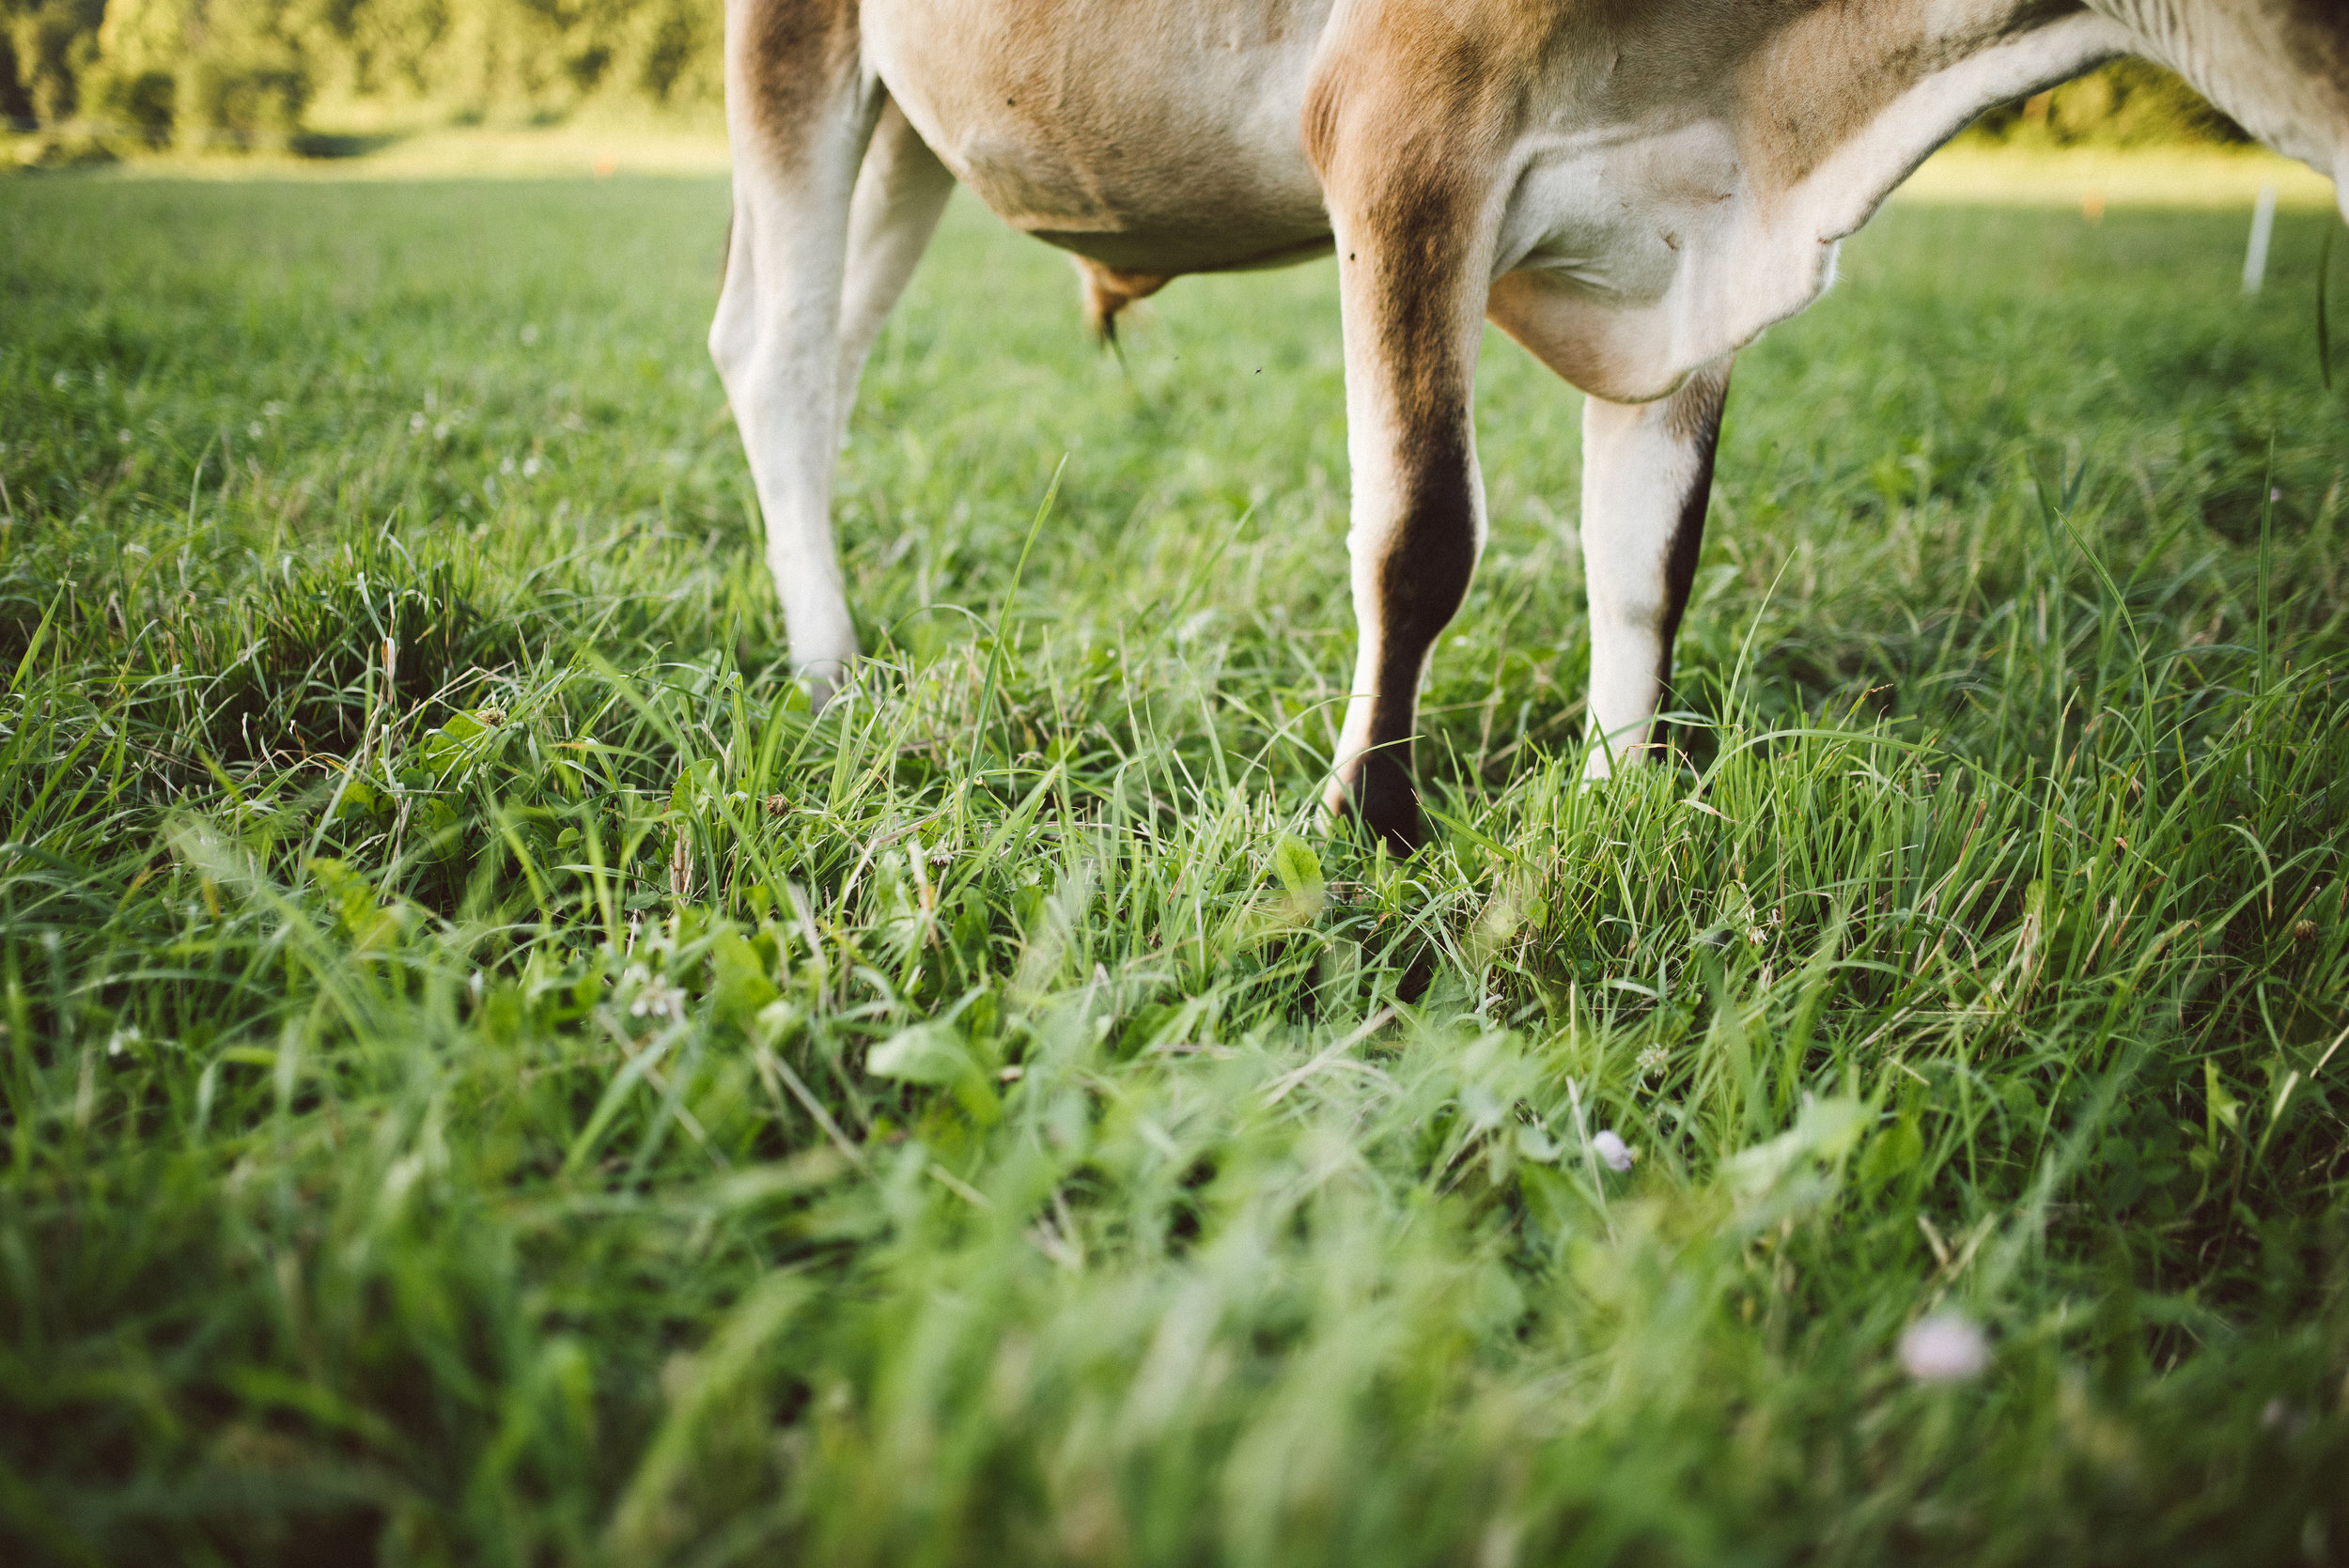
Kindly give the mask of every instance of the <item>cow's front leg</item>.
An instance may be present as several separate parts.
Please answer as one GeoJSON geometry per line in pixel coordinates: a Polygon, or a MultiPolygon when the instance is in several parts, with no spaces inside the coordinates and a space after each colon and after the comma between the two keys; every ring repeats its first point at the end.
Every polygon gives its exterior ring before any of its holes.
{"type": "Polygon", "coordinates": [[[1471,94],[1444,114],[1427,106],[1461,85],[1450,77],[1423,82],[1427,63],[1385,51],[1386,32],[1375,32],[1332,54],[1337,62],[1309,94],[1305,132],[1330,209],[1340,273],[1351,494],[1348,541],[1358,638],[1355,669],[1326,803],[1337,814],[1352,813],[1398,854],[1421,843],[1423,823],[1412,767],[1418,691],[1432,647],[1465,598],[1483,541],[1484,502],[1475,457],[1471,412],[1472,382],[1489,287],[1496,200],[1488,183],[1490,146],[1475,121],[1490,110],[1471,94]]]}
{"type": "Polygon", "coordinates": [[[725,30],[726,113],[734,172],[734,212],[724,279],[708,343],[742,437],[764,520],[768,561],[783,608],[794,664],[810,682],[821,706],[858,653],[829,513],[844,383],[853,384],[843,352],[841,323],[852,202],[861,165],[884,98],[863,67],[854,8],[778,7],[756,0],[727,0],[725,30]]]}
{"type": "Polygon", "coordinates": [[[1614,766],[1653,747],[1650,730],[1670,679],[1674,638],[1690,591],[1706,513],[1719,427],[1729,380],[1729,363],[1724,361],[1695,375],[1671,396],[1647,404],[1616,404],[1593,396],[1585,402],[1580,535],[1588,591],[1592,648],[1588,706],[1592,741],[1585,775],[1605,778],[1614,766]]]}
{"type": "Polygon", "coordinates": [[[1473,234],[1474,214],[1398,195],[1366,201],[1335,214],[1341,272],[1351,496],[1349,548],[1358,641],[1356,663],[1328,802],[1334,811],[1352,811],[1399,854],[1419,846],[1423,826],[1412,768],[1417,696],[1431,649],[1466,598],[1484,536],[1484,501],[1473,445],[1471,389],[1486,287],[1484,254],[1473,234]]]}

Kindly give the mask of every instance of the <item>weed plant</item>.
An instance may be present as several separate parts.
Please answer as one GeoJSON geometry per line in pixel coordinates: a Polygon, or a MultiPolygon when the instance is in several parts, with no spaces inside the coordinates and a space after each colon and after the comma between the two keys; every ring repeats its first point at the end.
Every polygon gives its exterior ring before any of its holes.
{"type": "Polygon", "coordinates": [[[2269,290],[2240,300],[2234,216],[1895,209],[1852,246],[1837,294],[1743,359],[1679,672],[1675,761],[1583,787],[1576,397],[1496,338],[1479,374],[1493,538],[1426,696],[1430,846],[1398,861],[1322,827],[1314,809],[1349,666],[1339,344],[1329,269],[1177,284],[1109,361],[1082,340],[1066,264],[958,204],[867,374],[837,508],[868,664],[821,718],[790,679],[738,442],[702,349],[725,214],[721,183],[191,186],[54,180],[0,185],[0,1548],[26,1561],[1606,1563],[2329,1561],[2349,1551],[2349,1209],[2343,1198],[2348,714],[2341,532],[2349,418],[2314,361],[2315,218],[2282,219],[2269,290]],[[1986,1332],[1987,1367],[1941,1382],[1903,1370],[1903,1332],[1952,1313],[1986,1332]]]}

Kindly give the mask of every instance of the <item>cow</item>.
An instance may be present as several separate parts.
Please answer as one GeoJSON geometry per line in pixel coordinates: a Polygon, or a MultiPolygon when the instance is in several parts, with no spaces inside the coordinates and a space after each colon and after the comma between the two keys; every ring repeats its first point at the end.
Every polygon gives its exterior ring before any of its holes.
{"type": "Polygon", "coordinates": [[[1423,832],[1411,764],[1417,694],[1433,645],[1464,599],[1486,532],[1470,393],[1486,320],[1585,394],[1580,531],[1590,612],[1589,774],[1601,777],[1649,747],[1699,550],[1734,353],[1830,287],[1840,244],[1927,155],[1983,112],[2127,54],[2170,66],[2263,142],[2336,179],[2349,171],[2349,4],[2341,0],[726,0],[724,65],[734,220],[709,346],[748,453],[793,660],[821,704],[859,656],[830,518],[832,479],[862,365],[959,181],[1011,225],[1078,257],[1086,314],[1106,335],[1123,306],[1181,274],[1276,267],[1337,255],[1351,489],[1348,543],[1359,646],[1325,802],[1404,854],[1423,832]]]}

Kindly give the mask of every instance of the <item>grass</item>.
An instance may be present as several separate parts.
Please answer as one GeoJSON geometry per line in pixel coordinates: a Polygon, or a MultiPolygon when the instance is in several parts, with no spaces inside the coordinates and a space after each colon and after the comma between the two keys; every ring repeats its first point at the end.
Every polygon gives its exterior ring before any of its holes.
{"type": "Polygon", "coordinates": [[[1326,834],[1312,811],[1348,661],[1339,348],[1330,270],[1178,283],[1108,361],[1082,341],[1066,264],[958,204],[868,375],[837,508],[870,667],[861,695],[813,721],[787,676],[737,442],[702,349],[725,214],[722,182],[622,179],[590,183],[0,184],[0,1544],[13,1561],[1618,1563],[2330,1561],[2349,1550],[2349,1204],[2343,1191],[2349,734],[2341,498],[2349,418],[2314,363],[2315,215],[2284,214],[2265,293],[2241,300],[2239,214],[1897,207],[1851,246],[1836,295],[1745,356],[1681,663],[1681,764],[1582,789],[1575,396],[1499,341],[1480,373],[1493,541],[1427,693],[1433,845],[1402,863],[1326,834]],[[1985,1326],[1989,1369],[1937,1386],[1902,1373],[1895,1342],[1933,1312],[1985,1326]],[[1640,1156],[1617,1173],[1593,1149],[1607,1128],[1640,1156]]]}
{"type": "MultiPolygon", "coordinates": [[[[326,115],[331,130],[303,132],[289,147],[263,145],[239,150],[202,146],[154,150],[101,131],[102,142],[74,131],[18,132],[0,126],[0,172],[37,167],[61,160],[77,165],[82,178],[247,182],[256,179],[346,182],[381,179],[723,175],[730,165],[723,122],[714,112],[702,118],[674,113],[654,116],[595,115],[553,125],[485,126],[408,116],[326,115]]],[[[2270,158],[2266,161],[2323,185],[2299,165],[2270,158]]]]}

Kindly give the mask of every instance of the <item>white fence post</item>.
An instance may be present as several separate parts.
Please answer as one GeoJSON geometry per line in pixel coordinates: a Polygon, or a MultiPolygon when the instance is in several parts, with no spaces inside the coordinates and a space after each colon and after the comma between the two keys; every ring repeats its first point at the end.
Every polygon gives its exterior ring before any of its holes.
{"type": "Polygon", "coordinates": [[[2247,297],[2257,295],[2263,287],[2273,231],[2277,199],[2277,188],[2271,182],[2261,188],[2256,203],[2243,272],[2243,292],[2247,297]]]}

